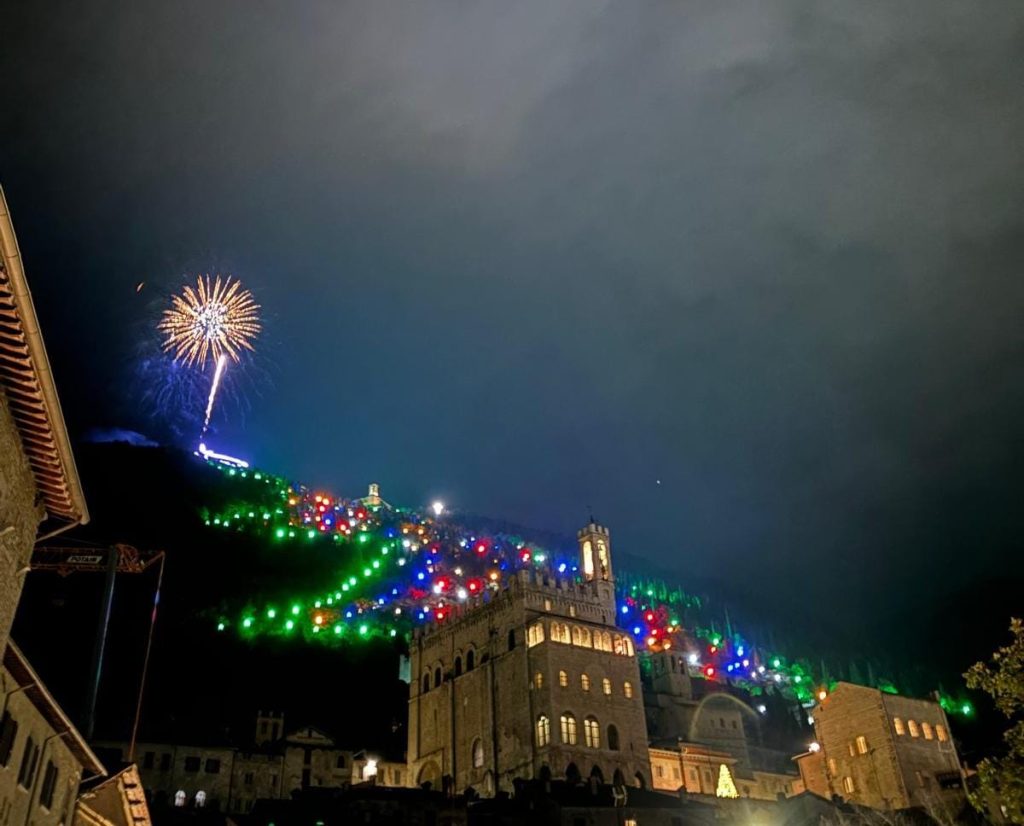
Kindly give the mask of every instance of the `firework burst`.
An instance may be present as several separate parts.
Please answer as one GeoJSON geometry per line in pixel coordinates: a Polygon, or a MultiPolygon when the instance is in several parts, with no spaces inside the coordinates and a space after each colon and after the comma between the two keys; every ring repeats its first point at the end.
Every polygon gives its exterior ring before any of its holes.
{"type": "Polygon", "coordinates": [[[196,287],[186,286],[181,294],[172,296],[171,307],[165,310],[157,329],[165,335],[163,349],[185,365],[205,367],[208,361],[218,363],[227,356],[237,363],[244,350],[254,351],[252,342],[261,330],[258,305],[249,291],[243,288],[240,281],[218,275],[213,279],[208,275],[197,277],[196,287]]]}

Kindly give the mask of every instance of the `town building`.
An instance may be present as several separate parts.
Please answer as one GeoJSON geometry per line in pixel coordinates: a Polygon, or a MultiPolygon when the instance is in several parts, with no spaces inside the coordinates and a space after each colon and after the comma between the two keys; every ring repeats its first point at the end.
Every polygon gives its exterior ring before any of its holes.
{"type": "Polygon", "coordinates": [[[412,641],[407,755],[412,782],[460,791],[470,787],[486,797],[511,788],[512,780],[550,777],[574,779],[591,777],[617,785],[649,785],[650,765],[639,669],[632,639],[615,626],[616,608],[609,530],[592,521],[577,533],[582,583],[521,570],[502,591],[418,633],[412,641]]]}
{"type": "Polygon", "coordinates": [[[693,678],[699,667],[691,665],[683,654],[669,650],[648,653],[650,668],[644,691],[645,710],[648,728],[652,736],[651,762],[653,788],[671,791],[683,789],[692,794],[721,795],[734,786],[739,797],[774,801],[780,794],[787,797],[803,792],[804,786],[799,774],[778,769],[789,765],[788,754],[780,755],[750,743],[748,729],[757,733],[765,722],[762,715],[740,697],[707,680],[693,678]]]}
{"type": "Polygon", "coordinates": [[[29,823],[42,826],[70,823],[83,773],[87,778],[105,774],[104,768],[9,635],[35,544],[88,520],[88,514],[45,349],[29,291],[4,194],[0,188],[0,655],[0,823],[29,823]]]}
{"type": "MultiPolygon", "coordinates": [[[[255,736],[249,745],[139,742],[135,746],[141,781],[155,809],[171,808],[203,808],[237,814],[249,814],[257,800],[289,799],[294,793],[313,789],[336,790],[362,784],[399,788],[407,786],[408,774],[404,760],[396,761],[368,750],[356,751],[339,746],[331,736],[311,725],[291,730],[285,730],[283,714],[259,712],[256,719],[255,736]]],[[[122,761],[131,760],[127,743],[104,743],[102,747],[122,761]]]]}
{"type": "Polygon", "coordinates": [[[132,763],[109,777],[98,779],[92,783],[83,785],[76,803],[73,826],[151,826],[151,819],[145,794],[137,767],[132,763]]]}
{"type": "Polygon", "coordinates": [[[797,758],[807,789],[823,796],[838,795],[853,803],[879,810],[895,810],[917,807],[931,810],[937,807],[957,809],[964,799],[963,772],[943,709],[937,702],[905,697],[841,681],[830,692],[822,691],[813,713],[816,738],[815,749],[797,758]]]}
{"type": "Polygon", "coordinates": [[[35,826],[55,826],[71,822],[80,781],[106,774],[104,767],[54,699],[14,642],[8,640],[0,670],[0,688],[3,694],[0,710],[0,823],[11,824],[31,823],[35,826]]]}

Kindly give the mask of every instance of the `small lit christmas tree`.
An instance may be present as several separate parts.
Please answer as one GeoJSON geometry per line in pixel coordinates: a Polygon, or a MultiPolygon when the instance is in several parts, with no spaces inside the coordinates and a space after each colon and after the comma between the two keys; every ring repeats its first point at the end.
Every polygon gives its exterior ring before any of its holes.
{"type": "Polygon", "coordinates": [[[728,768],[725,764],[721,764],[716,791],[716,796],[720,798],[738,798],[738,792],[730,772],[728,768]]]}

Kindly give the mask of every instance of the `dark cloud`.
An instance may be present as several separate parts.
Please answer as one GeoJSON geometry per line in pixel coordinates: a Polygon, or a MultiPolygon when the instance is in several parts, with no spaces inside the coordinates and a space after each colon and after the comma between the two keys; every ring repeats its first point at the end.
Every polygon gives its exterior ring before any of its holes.
{"type": "Polygon", "coordinates": [[[1021,426],[1024,85],[1024,16],[1018,4],[928,1],[869,6],[858,3],[583,3],[93,3],[56,12],[37,3],[10,9],[0,75],[4,120],[0,165],[57,369],[80,425],[111,425],[128,407],[118,394],[144,313],[133,285],[167,286],[184,270],[227,268],[247,279],[268,311],[266,355],[276,366],[276,390],[258,399],[244,427],[224,436],[268,465],[349,491],[378,478],[397,499],[417,501],[441,492],[468,508],[550,528],[572,529],[591,505],[631,552],[680,569],[853,617],[836,592],[863,601],[919,600],[996,569],[1019,574],[1021,426]]]}

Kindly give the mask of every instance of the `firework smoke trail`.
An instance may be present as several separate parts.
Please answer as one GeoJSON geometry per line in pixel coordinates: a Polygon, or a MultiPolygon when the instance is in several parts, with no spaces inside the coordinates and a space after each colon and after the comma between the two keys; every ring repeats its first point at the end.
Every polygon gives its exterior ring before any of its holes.
{"type": "Polygon", "coordinates": [[[216,366],[205,412],[204,422],[200,438],[204,438],[208,428],[216,396],[226,364],[226,354],[221,354],[217,360],[216,366]]]}

